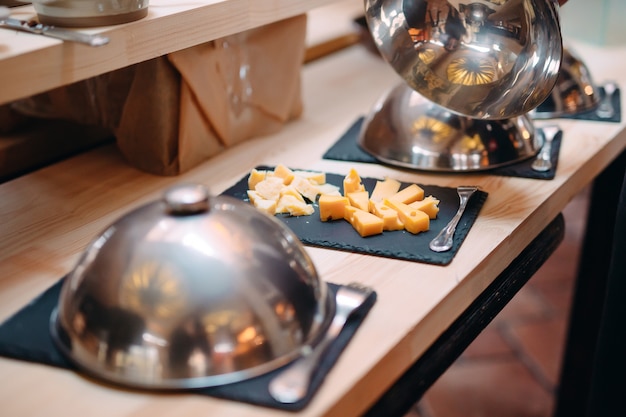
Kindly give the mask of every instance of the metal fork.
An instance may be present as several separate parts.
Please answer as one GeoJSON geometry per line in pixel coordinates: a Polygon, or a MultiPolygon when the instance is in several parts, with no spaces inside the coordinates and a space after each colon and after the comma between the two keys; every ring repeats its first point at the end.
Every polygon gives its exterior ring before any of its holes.
{"type": "Polygon", "coordinates": [[[452,219],[429,244],[430,249],[436,252],[443,252],[451,249],[453,245],[453,238],[457,225],[463,214],[470,198],[479,188],[475,186],[459,186],[457,189],[457,194],[459,195],[460,205],[456,213],[452,219]]]}
{"type": "Polygon", "coordinates": [[[315,346],[304,347],[302,356],[292,363],[275,377],[270,383],[268,388],[271,396],[276,400],[282,403],[294,403],[306,397],[313,373],[317,367],[320,359],[340,333],[348,319],[356,309],[364,303],[373,290],[355,282],[339,288],[336,294],[336,313],[323,339],[315,346]]]}
{"type": "Polygon", "coordinates": [[[603,86],[605,94],[599,106],[596,111],[597,116],[607,119],[614,117],[615,111],[613,105],[613,95],[617,89],[617,84],[614,82],[608,82],[603,86]]]}
{"type": "Polygon", "coordinates": [[[544,139],[544,143],[540,151],[531,165],[532,169],[539,172],[544,172],[550,170],[552,167],[552,162],[551,158],[552,150],[552,144],[553,140],[560,131],[560,128],[557,126],[546,126],[541,129],[543,133],[544,139]]]}

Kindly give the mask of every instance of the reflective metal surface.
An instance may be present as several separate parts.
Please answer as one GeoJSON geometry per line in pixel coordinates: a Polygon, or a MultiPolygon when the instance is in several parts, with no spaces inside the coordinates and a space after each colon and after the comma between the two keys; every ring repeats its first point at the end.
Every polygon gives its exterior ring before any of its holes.
{"type": "Polygon", "coordinates": [[[58,28],[54,26],[43,25],[34,21],[28,21],[15,19],[8,17],[2,17],[2,9],[0,6],[0,28],[24,31],[29,33],[52,37],[66,41],[81,43],[90,46],[96,47],[103,46],[109,43],[109,37],[98,34],[92,34],[84,33],[69,29],[58,28]]]}
{"type": "Polygon", "coordinates": [[[613,82],[609,82],[603,85],[604,95],[599,105],[596,110],[596,115],[602,118],[608,119],[615,116],[616,110],[613,104],[613,95],[617,92],[618,88],[617,83],[613,82]]]}
{"type": "Polygon", "coordinates": [[[599,105],[600,99],[600,95],[593,81],[591,74],[584,62],[568,48],[565,48],[563,52],[563,58],[557,81],[555,86],[546,100],[530,113],[532,118],[537,119],[542,119],[557,118],[563,116],[570,116],[590,111],[594,109],[599,105]]]}
{"type": "Polygon", "coordinates": [[[479,190],[477,186],[457,186],[457,193],[459,197],[459,208],[448,224],[433,238],[429,244],[429,248],[433,251],[438,252],[444,252],[450,250],[454,244],[454,235],[458,224],[465,211],[467,204],[474,193],[479,190]]]}
{"type": "Polygon", "coordinates": [[[125,23],[137,20],[147,16],[148,12],[149,0],[31,0],[40,22],[49,25],[72,27],[106,26],[125,23]]]}
{"type": "Polygon", "coordinates": [[[51,330],[54,340],[65,355],[85,371],[110,382],[141,388],[170,389],[198,388],[235,382],[265,373],[289,362],[299,355],[302,346],[318,344],[334,315],[335,302],[326,285],[318,276],[311,260],[294,234],[278,220],[266,215],[244,202],[228,197],[209,197],[203,186],[189,185],[170,190],[163,199],[143,206],[122,217],[93,241],[64,282],[57,311],[51,316],[51,330]]]}
{"type": "Polygon", "coordinates": [[[541,135],[537,135],[531,119],[525,115],[497,121],[475,119],[456,114],[428,100],[402,82],[386,93],[376,104],[363,123],[358,142],[361,147],[381,161],[393,165],[409,168],[430,171],[459,171],[464,172],[485,170],[523,160],[535,156],[544,141],[541,135]]]}
{"type": "Polygon", "coordinates": [[[543,145],[540,151],[531,165],[532,169],[538,172],[545,172],[551,170],[553,165],[552,162],[552,150],[551,150],[553,141],[557,135],[562,130],[557,126],[543,126],[541,130],[543,135],[544,141],[543,145]]]}
{"type": "Polygon", "coordinates": [[[365,0],[365,16],[374,41],[382,56],[411,87],[430,100],[459,114],[482,119],[503,119],[525,114],[543,102],[551,91],[558,77],[562,51],[562,44],[558,14],[558,4],[551,0],[486,0],[482,1],[436,0],[365,0]]]}
{"type": "Polygon", "coordinates": [[[373,289],[358,283],[354,282],[339,288],[336,294],[336,314],[322,341],[316,346],[310,349],[301,357],[282,370],[270,381],[268,388],[270,395],[276,400],[283,403],[294,403],[303,399],[309,390],[313,373],[320,367],[320,362],[330,346],[339,336],[350,316],[367,300],[373,289]]]}

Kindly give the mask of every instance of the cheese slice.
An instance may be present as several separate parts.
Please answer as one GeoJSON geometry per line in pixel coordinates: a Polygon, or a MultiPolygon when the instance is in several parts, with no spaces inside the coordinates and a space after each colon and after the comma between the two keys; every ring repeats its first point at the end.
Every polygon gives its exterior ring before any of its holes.
{"type": "Polygon", "coordinates": [[[249,175],[248,180],[248,189],[253,190],[255,190],[256,184],[257,184],[261,181],[265,180],[267,175],[268,170],[262,170],[252,169],[249,175]]]}
{"type": "Polygon", "coordinates": [[[266,179],[261,181],[257,183],[254,190],[262,197],[266,199],[271,200],[277,201],[280,196],[282,190],[284,186],[283,179],[278,177],[267,177],[266,179]]]}
{"type": "Polygon", "coordinates": [[[265,213],[272,216],[276,214],[276,200],[269,200],[262,197],[254,190],[247,190],[247,194],[249,199],[253,206],[265,213]]]}
{"type": "Polygon", "coordinates": [[[274,168],[273,175],[277,177],[282,178],[285,185],[289,185],[295,176],[292,170],[282,164],[279,164],[274,168]]]}
{"type": "Polygon", "coordinates": [[[397,211],[389,206],[383,204],[383,202],[375,202],[370,200],[370,212],[383,220],[383,230],[389,231],[400,230],[404,230],[404,225],[400,219],[397,211]]]}
{"type": "Polygon", "coordinates": [[[344,196],[347,196],[349,193],[357,191],[364,191],[365,189],[364,185],[362,184],[360,176],[353,167],[348,174],[344,177],[343,184],[343,190],[344,196]]]}
{"type": "Polygon", "coordinates": [[[351,206],[358,208],[365,211],[369,211],[369,195],[368,191],[354,191],[356,192],[351,192],[346,195],[349,201],[351,206]]]}
{"type": "Polygon", "coordinates": [[[339,187],[329,183],[325,183],[323,184],[318,186],[321,195],[322,194],[340,196],[341,196],[340,188],[339,187]]]}
{"type": "Polygon", "coordinates": [[[276,213],[287,213],[293,216],[298,216],[309,215],[313,213],[314,209],[312,205],[307,203],[291,194],[286,194],[281,196],[276,205],[276,213]]]}
{"type": "Polygon", "coordinates": [[[298,175],[295,175],[290,185],[296,190],[305,198],[314,203],[316,199],[320,192],[318,185],[305,178],[298,175]]]}
{"type": "Polygon", "coordinates": [[[290,195],[297,199],[297,200],[301,202],[305,202],[304,198],[300,192],[291,184],[290,185],[281,187],[280,196],[281,198],[286,195],[290,195]]]}
{"type": "Polygon", "coordinates": [[[398,192],[400,188],[401,184],[398,180],[387,178],[383,181],[377,181],[373,191],[372,191],[370,199],[375,202],[382,202],[384,198],[389,198],[398,192]]]}
{"type": "Polygon", "coordinates": [[[264,199],[260,196],[259,196],[258,192],[254,190],[247,190],[247,194],[248,198],[253,205],[257,200],[264,199]]]}
{"type": "Polygon", "coordinates": [[[388,198],[388,200],[402,203],[407,204],[424,199],[424,190],[416,184],[411,184],[388,198]]]}
{"type": "Polygon", "coordinates": [[[439,211],[438,205],[440,201],[432,196],[427,196],[423,200],[410,203],[408,206],[424,212],[428,215],[430,219],[436,219],[439,211]]]}
{"type": "Polygon", "coordinates": [[[349,205],[348,198],[340,195],[321,194],[318,202],[320,215],[320,220],[323,222],[334,220],[343,219],[345,214],[345,207],[349,205]]]}
{"type": "Polygon", "coordinates": [[[409,231],[410,233],[417,234],[417,233],[429,230],[430,220],[428,214],[422,211],[412,208],[406,204],[389,199],[385,199],[384,204],[396,210],[400,219],[404,225],[405,230],[409,231]]]}
{"type": "Polygon", "coordinates": [[[293,170],[294,175],[304,178],[316,185],[321,185],[326,183],[326,174],[323,172],[319,172],[299,170],[293,170]]]}
{"type": "Polygon", "coordinates": [[[380,234],[383,232],[383,220],[371,213],[351,206],[345,206],[345,214],[344,218],[348,221],[359,234],[362,237],[370,236],[380,234]]]}

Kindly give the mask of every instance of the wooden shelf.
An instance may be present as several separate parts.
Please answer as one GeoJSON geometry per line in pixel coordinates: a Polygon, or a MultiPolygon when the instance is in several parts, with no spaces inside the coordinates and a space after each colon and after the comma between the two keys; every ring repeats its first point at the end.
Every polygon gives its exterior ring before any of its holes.
{"type": "MultiPolygon", "coordinates": [[[[338,0],[191,0],[183,2],[175,0],[151,0],[148,17],[123,25],[85,29],[85,32],[105,34],[110,37],[110,44],[96,48],[5,29],[0,30],[0,77],[3,81],[3,86],[0,90],[0,104],[6,103],[114,70],[226,36],[304,13],[315,8],[338,2],[338,0]]],[[[31,5],[12,8],[12,17],[29,20],[37,15],[31,5]]]]}

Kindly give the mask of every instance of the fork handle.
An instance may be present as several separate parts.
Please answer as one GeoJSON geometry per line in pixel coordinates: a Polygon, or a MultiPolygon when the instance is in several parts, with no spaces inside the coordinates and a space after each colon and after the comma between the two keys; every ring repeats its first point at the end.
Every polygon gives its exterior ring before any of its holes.
{"type": "Polygon", "coordinates": [[[460,205],[456,213],[452,219],[429,244],[430,249],[436,252],[443,252],[451,249],[453,245],[453,237],[457,226],[463,214],[469,200],[469,196],[463,196],[461,199],[460,205]]]}
{"type": "Polygon", "coordinates": [[[607,84],[604,88],[604,96],[601,101],[601,102],[596,111],[597,115],[603,118],[612,118],[615,114],[615,110],[613,104],[613,96],[615,92],[616,88],[612,85],[607,84]]]}
{"type": "Polygon", "coordinates": [[[282,403],[294,403],[304,398],[307,394],[313,372],[319,363],[320,357],[325,353],[329,346],[337,337],[341,331],[347,320],[347,316],[341,315],[336,315],[322,340],[315,347],[306,346],[301,357],[291,364],[272,379],[268,387],[271,396],[276,400],[282,403]]]}

